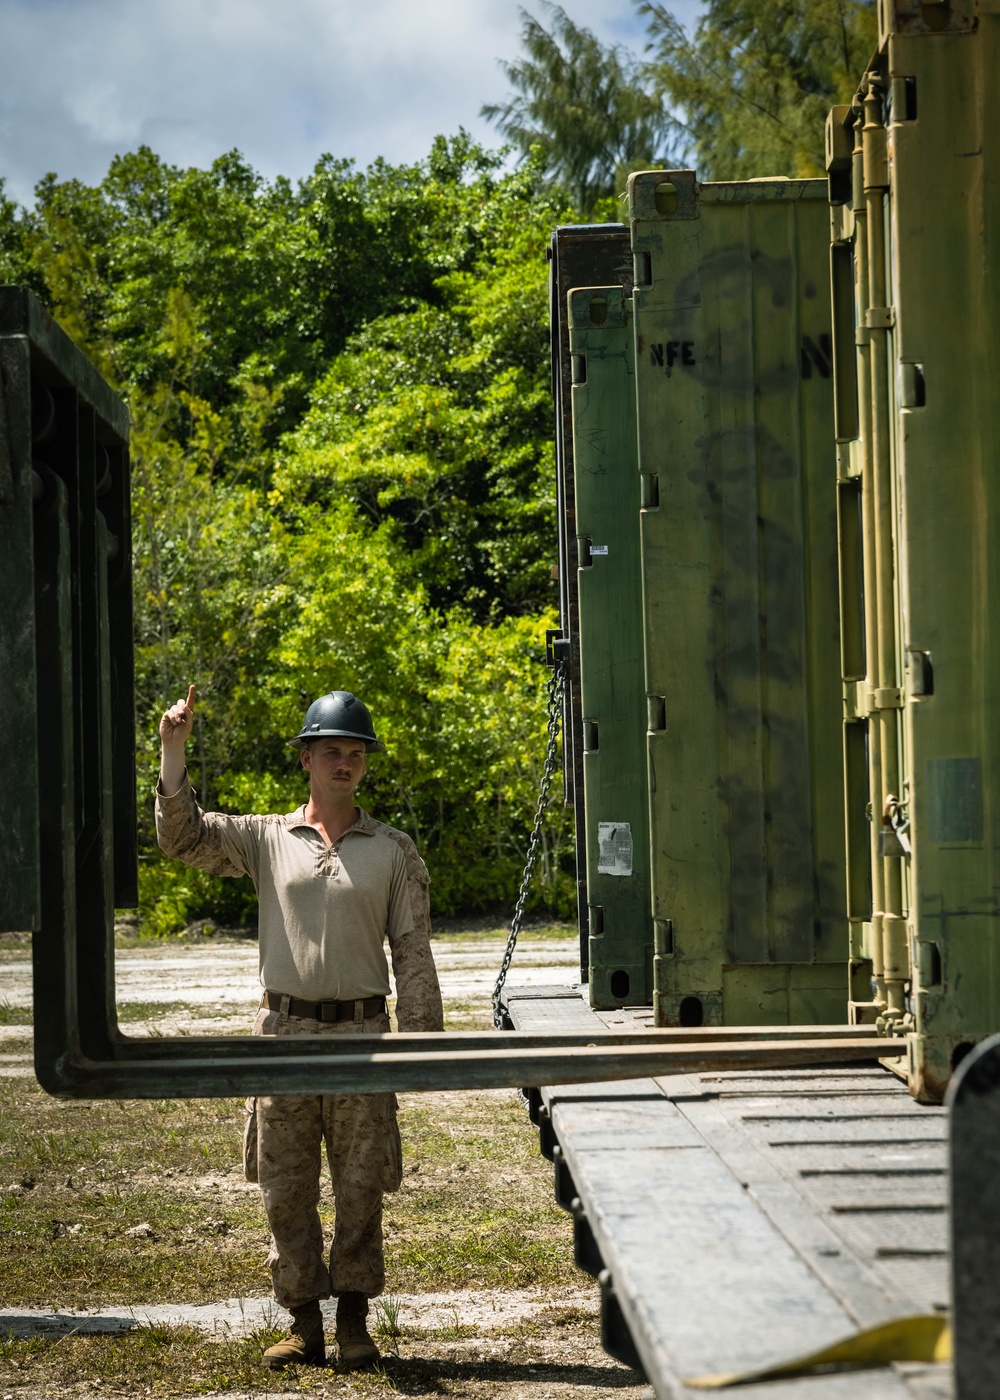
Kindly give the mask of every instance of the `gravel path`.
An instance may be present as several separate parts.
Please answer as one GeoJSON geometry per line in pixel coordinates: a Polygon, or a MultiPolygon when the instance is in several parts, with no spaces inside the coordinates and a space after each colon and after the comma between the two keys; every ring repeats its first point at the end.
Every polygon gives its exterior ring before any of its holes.
{"type": "MultiPolygon", "coordinates": [[[[143,948],[119,952],[116,957],[116,980],[119,1004],[180,1002],[246,1012],[255,1008],[259,995],[256,941],[234,941],[220,944],[143,948]]],[[[433,939],[433,950],[445,1001],[488,1000],[503,952],[503,939],[468,939],[450,935],[433,939]]],[[[573,980],[580,961],[575,940],[535,940],[525,937],[518,943],[514,965],[519,985],[573,980]]],[[[28,955],[6,955],[0,965],[0,1001],[15,1007],[31,1006],[31,963],[28,955]]]]}
{"type": "MultiPolygon", "coordinates": [[[[192,1326],[212,1337],[243,1336],[263,1327],[286,1324],[287,1316],[271,1298],[231,1298],[207,1305],[178,1304],[121,1306],[73,1311],[0,1307],[0,1335],[58,1337],[73,1334],[119,1334],[143,1325],[192,1326]]],[[[593,1287],[551,1290],[509,1290],[491,1289],[413,1294],[388,1294],[383,1301],[397,1305],[400,1329],[406,1331],[470,1327],[488,1331],[519,1326],[537,1321],[540,1315],[556,1306],[580,1310],[598,1316],[598,1294],[593,1287]]],[[[336,1310],[335,1299],[323,1302],[324,1315],[332,1321],[336,1310]]]]}
{"type": "MultiPolygon", "coordinates": [[[[138,1004],[164,1007],[164,1014],[153,1013],[145,1022],[128,1019],[125,1028],[130,1035],[147,1034],[155,1023],[156,1034],[239,1034],[250,1029],[260,996],[257,966],[257,943],[249,941],[131,949],[116,955],[116,983],[120,1008],[138,1004]]],[[[488,1006],[505,940],[448,935],[434,939],[433,949],[446,1005],[475,1008],[488,1006]]],[[[527,936],[519,942],[513,967],[518,985],[576,981],[579,966],[576,940],[533,940],[527,936]]],[[[9,951],[0,958],[0,1006],[30,1009],[32,998],[30,957],[9,951]]],[[[3,1042],[31,1040],[30,1025],[0,1025],[0,1078],[32,1071],[29,1053],[2,1053],[3,1042]]]]}

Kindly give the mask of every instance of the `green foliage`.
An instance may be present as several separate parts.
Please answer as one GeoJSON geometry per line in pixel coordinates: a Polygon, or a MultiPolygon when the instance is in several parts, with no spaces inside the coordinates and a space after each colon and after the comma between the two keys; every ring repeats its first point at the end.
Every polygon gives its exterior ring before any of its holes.
{"type": "Polygon", "coordinates": [[[164,860],[148,839],[139,867],[139,895],[143,937],[164,938],[177,934],[198,916],[211,917],[222,927],[242,927],[256,918],[256,903],[254,891],[249,882],[218,879],[198,870],[164,860]]]}
{"type": "Polygon", "coordinates": [[[874,0],[778,0],[763,7],[754,0],[709,0],[692,41],[666,6],[653,0],[640,0],[638,11],[648,17],[649,46],[654,56],[645,69],[658,94],[685,112],[696,167],[702,179],[739,179],[778,175],[804,177],[824,174],[824,124],[827,111],[833,103],[850,101],[878,38],[874,0]]]}
{"type": "Polygon", "coordinates": [[[21,253],[22,235],[22,225],[16,204],[5,196],[5,180],[0,176],[0,284],[14,280],[15,271],[24,260],[21,253]]]}
{"type": "Polygon", "coordinates": [[[300,429],[285,440],[273,483],[284,499],[322,503],[347,495],[363,517],[375,525],[394,523],[433,599],[440,607],[461,603],[485,622],[497,607],[506,613],[538,609],[550,599],[549,568],[553,522],[550,402],[547,377],[546,304],[543,251],[560,210],[538,194],[535,168],[498,182],[478,183],[478,198],[484,200],[472,262],[436,277],[430,302],[368,322],[317,384],[300,429]]]}
{"type": "Polygon", "coordinates": [[[480,111],[525,155],[539,150],[547,175],[567,189],[577,207],[589,215],[599,201],[622,191],[628,171],[662,164],[664,146],[678,126],[657,97],[645,88],[637,61],[621,47],[604,48],[591,31],[574,24],[561,6],[539,0],[551,17],[551,32],[525,10],[521,9],[523,58],[500,64],[515,93],[505,104],[485,104],[480,111]]]}
{"type": "MultiPolygon", "coordinates": [[[[513,890],[523,859],[544,748],[544,630],[554,622],[551,616],[507,618],[480,625],[458,606],[443,614],[431,606],[413,554],[400,546],[397,529],[390,523],[370,528],[348,502],[302,508],[288,557],[289,573],[308,582],[294,620],[283,633],[271,668],[275,680],[262,700],[261,732],[281,736],[296,733],[305,701],[336,684],[363,695],[376,716],[390,756],[372,759],[361,798],[375,815],[411,833],[425,856],[434,880],[434,907],[442,913],[491,905],[513,890]]],[[[256,768],[229,771],[219,792],[226,805],[239,810],[289,809],[305,798],[305,781],[290,747],[269,762],[272,785],[261,793],[256,768]]],[[[549,907],[565,908],[571,895],[569,877],[549,850],[540,888],[549,907]]],[[[549,823],[549,838],[560,852],[569,836],[561,810],[549,823]]]]}
{"type": "MultiPolygon", "coordinates": [[[[365,172],[325,157],[302,183],[265,182],[234,152],[204,170],[171,167],[146,148],[116,159],[99,186],[45,178],[29,215],[0,198],[0,252],[6,276],[29,283],[129,400],[132,419],[140,791],[151,792],[158,762],[158,716],[193,680],[201,695],[188,759],[204,805],[238,811],[290,810],[305,797],[305,780],[288,740],[310,699],[333,688],[355,689],[371,706],[391,748],[367,777],[363,799],[373,814],[413,833],[432,871],[434,908],[442,914],[511,903],[523,860],[544,744],[543,634],[551,619],[554,524],[544,250],[553,224],[571,215],[547,192],[537,160],[512,173],[462,134],[435,142],[427,161],[397,168],[378,161],[365,172]]],[[[145,931],[167,936],[199,916],[239,925],[254,914],[250,883],[222,881],[165,860],[157,852],[148,797],[141,813],[141,907],[145,931]]],[[[566,816],[559,808],[550,824],[535,901],[563,913],[572,901],[566,816]]]]}

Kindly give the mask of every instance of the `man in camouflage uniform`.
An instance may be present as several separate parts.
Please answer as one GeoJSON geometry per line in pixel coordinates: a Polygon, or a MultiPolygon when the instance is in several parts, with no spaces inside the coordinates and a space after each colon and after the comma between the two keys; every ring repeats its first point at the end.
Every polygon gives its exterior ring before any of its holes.
{"type": "MultiPolygon", "coordinates": [[[[383,944],[388,939],[396,984],[398,1026],[404,1032],[443,1029],[441,997],[429,942],[428,874],[410,837],[374,819],[353,803],[369,752],[385,748],[375,737],[368,709],[350,692],[333,692],[310,705],[295,744],[310,780],[309,800],[292,814],[236,817],[201,811],[186,775],[183,747],[192,729],[195,687],[160,719],[162,760],[156,807],[158,841],[165,853],[214,874],[253,878],[260,903],[260,976],[264,991],[253,1034],[314,1036],[388,1033],[388,970],[383,944]]],[[[325,1363],[325,1346],[320,1299],[337,1296],[336,1336],[342,1365],[353,1367],[374,1363],[379,1355],[366,1327],[369,1298],[383,1291],[382,1196],[400,1186],[402,1171],[394,1094],[284,1095],[249,1100],[243,1159],[248,1179],[259,1183],[272,1236],[269,1258],[276,1301],[292,1312],[292,1328],[263,1358],[273,1370],[294,1363],[325,1363]],[[318,1210],[322,1150],[324,1143],[336,1202],[336,1228],[327,1265],[318,1210]]]]}

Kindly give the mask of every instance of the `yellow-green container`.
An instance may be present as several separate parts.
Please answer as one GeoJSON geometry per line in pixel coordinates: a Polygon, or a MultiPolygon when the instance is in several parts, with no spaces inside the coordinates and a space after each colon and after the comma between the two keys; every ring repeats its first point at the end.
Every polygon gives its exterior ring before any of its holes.
{"type": "Polygon", "coordinates": [[[636,174],[629,180],[639,452],[652,902],[656,938],[654,1009],[660,1025],[820,1023],[844,1021],[848,994],[836,516],[826,184],[816,180],[699,184],[693,172],[636,174]]]}
{"type": "Polygon", "coordinates": [[[993,609],[1000,609],[1000,552],[993,542],[1000,513],[1000,414],[996,385],[1000,330],[1000,17],[993,6],[964,3],[926,5],[888,0],[880,6],[880,47],[853,106],[833,109],[827,131],[832,217],[842,554],[845,718],[853,958],[871,977],[872,991],[851,1006],[854,1020],[875,1020],[886,1033],[910,1035],[909,1083],[922,1099],[940,1099],[954,1065],[973,1042],[1000,1029],[1000,822],[1000,647],[993,609]]]}

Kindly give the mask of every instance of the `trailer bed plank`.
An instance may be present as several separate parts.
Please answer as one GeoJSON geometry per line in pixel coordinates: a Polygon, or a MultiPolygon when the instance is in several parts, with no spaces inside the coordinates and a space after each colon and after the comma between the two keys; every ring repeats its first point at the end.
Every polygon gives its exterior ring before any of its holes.
{"type": "MultiPolygon", "coordinates": [[[[607,1085],[539,1086],[559,1146],[560,1169],[579,1198],[657,1399],[685,1400],[704,1393],[685,1386],[684,1377],[746,1369],[791,1358],[892,1317],[941,1309],[947,1304],[946,1125],[944,1111],[915,1104],[897,1078],[880,1066],[836,1066],[784,1071],[715,1072],[607,1085]]],[[[950,1367],[910,1365],[745,1385],[736,1392],[745,1400],[951,1400],[950,1367]]],[[[586,989],[562,989],[558,998],[523,996],[513,987],[505,997],[514,1026],[522,1030],[601,1029],[649,1025],[648,1012],[593,1012],[585,1002],[586,989]]]]}

